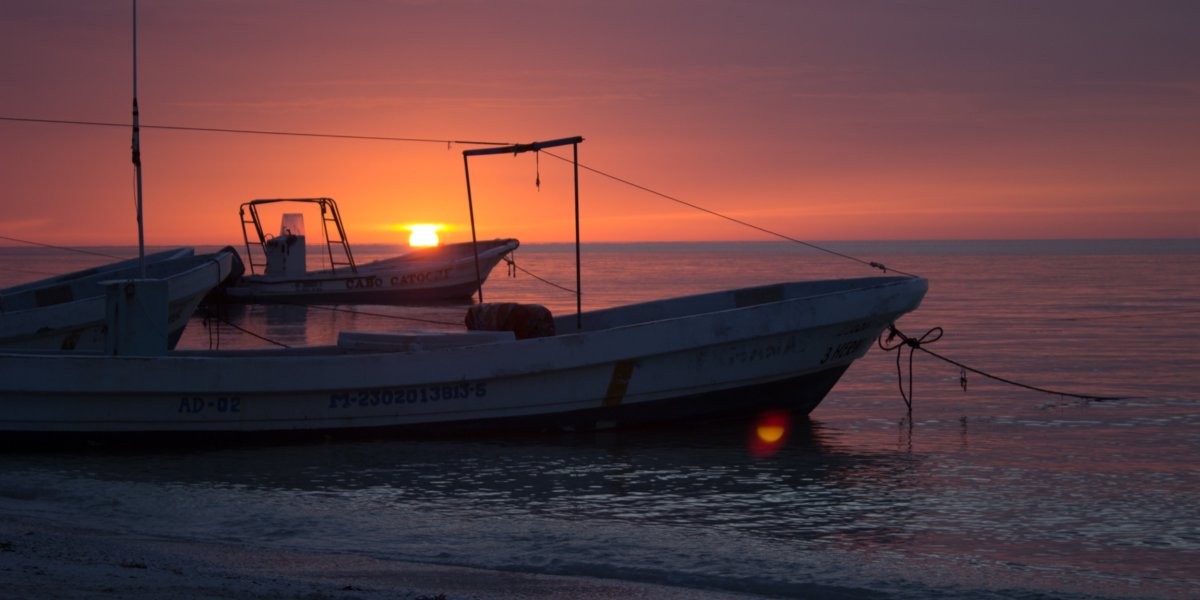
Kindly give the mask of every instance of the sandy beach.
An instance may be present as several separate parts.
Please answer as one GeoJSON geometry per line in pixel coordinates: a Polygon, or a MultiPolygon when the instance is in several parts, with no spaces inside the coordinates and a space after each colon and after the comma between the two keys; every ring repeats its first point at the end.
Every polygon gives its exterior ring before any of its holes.
{"type": "Polygon", "coordinates": [[[0,597],[8,598],[239,599],[267,598],[316,600],[389,599],[393,600],[590,599],[606,598],[671,600],[675,599],[732,600],[758,597],[611,580],[508,572],[383,560],[363,556],[280,551],[252,547],[127,536],[113,531],[61,528],[7,516],[0,518],[0,597]]]}

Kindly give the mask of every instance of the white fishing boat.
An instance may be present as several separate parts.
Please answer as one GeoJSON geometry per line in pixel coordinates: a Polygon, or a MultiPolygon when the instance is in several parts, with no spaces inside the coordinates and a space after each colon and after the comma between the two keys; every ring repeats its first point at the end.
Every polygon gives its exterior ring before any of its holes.
{"type": "Polygon", "coordinates": [[[107,284],[113,281],[149,277],[163,280],[166,284],[167,318],[167,348],[174,347],[189,319],[205,296],[231,276],[240,272],[241,264],[236,252],[231,247],[212,254],[196,256],[190,247],[144,255],[144,259],[125,260],[0,290],[0,348],[43,350],[103,351],[106,341],[107,284]]]}
{"type": "Polygon", "coordinates": [[[251,303],[287,303],[400,304],[421,302],[463,300],[470,298],[497,264],[511,255],[519,244],[514,238],[413,248],[398,256],[362,264],[356,264],[335,200],[329,198],[257,199],[243,204],[240,209],[249,272],[225,290],[225,298],[232,302],[251,303]],[[264,228],[259,210],[264,206],[277,203],[316,204],[319,208],[325,249],[321,256],[327,260],[328,268],[310,271],[303,213],[283,213],[278,235],[270,235],[264,228]]]}
{"type": "MultiPolygon", "coordinates": [[[[786,283],[729,290],[584,312],[578,297],[576,314],[554,318],[537,305],[481,304],[468,308],[468,330],[459,332],[343,332],[336,345],[274,350],[175,351],[149,355],[0,352],[0,442],[25,443],[66,437],[78,439],[204,441],[232,436],[257,441],[272,437],[452,433],[486,430],[577,431],[650,424],[779,408],[805,414],[815,408],[853,361],[865,354],[884,329],[920,304],[928,283],[917,277],[882,276],[865,278],[786,283]]],[[[530,151],[582,142],[582,137],[464,153],[464,157],[530,151]]]]}
{"type": "Polygon", "coordinates": [[[555,319],[556,336],[516,339],[509,331],[342,333],[336,346],[276,350],[176,351],[160,356],[0,353],[0,439],[11,441],[68,433],[123,440],[149,435],[178,440],[233,433],[260,440],[266,435],[362,433],[459,433],[484,429],[547,431],[575,431],[669,422],[778,407],[806,414],[816,406],[852,362],[867,352],[883,329],[918,305],[927,288],[924,279],[901,276],[783,284],[719,292],[570,315],[555,319]]]}

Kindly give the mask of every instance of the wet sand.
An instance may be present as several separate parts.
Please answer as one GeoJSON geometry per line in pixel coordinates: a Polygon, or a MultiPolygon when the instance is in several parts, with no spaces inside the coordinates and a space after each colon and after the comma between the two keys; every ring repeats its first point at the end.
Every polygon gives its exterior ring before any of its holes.
{"type": "Polygon", "coordinates": [[[568,599],[745,600],[755,596],[601,579],[520,573],[385,560],[360,556],[269,550],[245,546],[135,537],[105,530],[67,529],[6,516],[0,517],[0,597],[11,598],[233,599],[292,598],[307,600],[391,599],[416,600],[568,599]]]}

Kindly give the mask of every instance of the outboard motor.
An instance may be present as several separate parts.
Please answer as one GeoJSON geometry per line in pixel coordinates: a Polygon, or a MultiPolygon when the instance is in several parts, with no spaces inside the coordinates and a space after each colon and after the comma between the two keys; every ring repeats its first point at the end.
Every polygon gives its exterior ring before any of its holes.
{"type": "Polygon", "coordinates": [[[266,240],[264,246],[266,261],[265,275],[269,277],[302,277],[306,272],[306,251],[303,215],[298,213],[288,213],[283,215],[279,236],[266,240]]]}

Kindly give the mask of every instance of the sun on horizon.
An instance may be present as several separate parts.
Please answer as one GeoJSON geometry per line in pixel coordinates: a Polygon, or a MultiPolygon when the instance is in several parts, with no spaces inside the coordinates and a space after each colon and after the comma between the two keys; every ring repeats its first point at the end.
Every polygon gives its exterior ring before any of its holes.
{"type": "Polygon", "coordinates": [[[408,242],[409,246],[416,248],[427,247],[435,247],[439,245],[440,241],[437,232],[445,228],[439,224],[413,224],[403,227],[410,232],[408,242]]]}

